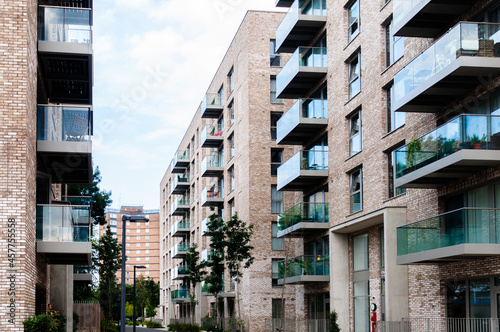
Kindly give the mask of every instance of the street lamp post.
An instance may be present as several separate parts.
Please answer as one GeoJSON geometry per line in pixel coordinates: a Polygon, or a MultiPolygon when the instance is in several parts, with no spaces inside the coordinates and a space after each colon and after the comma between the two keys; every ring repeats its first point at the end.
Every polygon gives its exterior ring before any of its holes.
{"type": "Polygon", "coordinates": [[[134,264],[133,275],[133,319],[133,332],[136,332],[136,269],[145,269],[146,267],[147,266],[135,265],[134,264]]]}
{"type": "Polygon", "coordinates": [[[144,221],[146,222],[150,220],[144,216],[134,215],[128,216],[123,214],[122,219],[122,255],[121,278],[121,304],[120,327],[120,332],[125,332],[125,317],[126,319],[125,310],[125,300],[126,288],[125,284],[126,276],[125,269],[126,271],[126,254],[125,256],[126,248],[126,221],[135,222],[140,221],[144,221]]]}

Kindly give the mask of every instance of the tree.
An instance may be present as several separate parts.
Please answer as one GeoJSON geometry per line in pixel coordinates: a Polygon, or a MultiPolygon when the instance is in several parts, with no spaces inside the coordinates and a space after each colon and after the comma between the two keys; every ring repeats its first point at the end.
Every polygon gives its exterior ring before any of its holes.
{"type": "MultiPolygon", "coordinates": [[[[111,320],[113,304],[119,303],[119,292],[115,291],[118,286],[116,283],[116,273],[121,266],[121,247],[116,238],[114,238],[109,225],[108,224],[105,234],[99,239],[99,243],[95,248],[98,253],[98,261],[94,263],[98,267],[100,276],[99,293],[99,301],[107,320],[111,320]]],[[[123,279],[122,282],[126,282],[123,279]]]]}
{"type": "Polygon", "coordinates": [[[91,184],[85,184],[81,185],[77,184],[72,184],[67,186],[67,196],[92,196],[91,203],[92,208],[91,211],[91,216],[94,222],[94,224],[105,225],[106,222],[105,217],[105,211],[106,207],[112,203],[111,196],[111,191],[105,191],[100,189],[99,185],[102,179],[99,167],[97,167],[93,174],[93,180],[91,184]]]}
{"type": "MultiPolygon", "coordinates": [[[[249,268],[254,263],[254,258],[251,254],[251,250],[255,248],[249,244],[251,237],[253,234],[253,224],[248,225],[243,221],[239,219],[236,212],[227,223],[224,228],[226,248],[226,264],[228,268],[230,277],[239,285],[242,275],[242,264],[245,269],[249,268]]],[[[238,324],[241,332],[243,329],[243,322],[241,319],[241,313],[239,297],[240,293],[237,290],[238,316],[238,324]]]]}
{"type": "Polygon", "coordinates": [[[218,315],[218,295],[223,291],[224,283],[224,272],[225,268],[224,259],[224,250],[226,245],[225,241],[224,222],[219,214],[213,213],[209,218],[207,225],[207,229],[211,237],[210,248],[213,254],[211,259],[207,264],[211,271],[206,277],[205,280],[208,285],[208,292],[215,296],[216,305],[215,312],[215,320],[217,323],[218,315]]]}
{"type": "Polygon", "coordinates": [[[128,302],[126,302],[125,307],[125,312],[126,318],[130,318],[131,319],[133,318],[133,314],[134,306],[128,302]]]}
{"type": "MultiPolygon", "coordinates": [[[[160,291],[159,282],[156,282],[152,279],[146,278],[142,275],[139,275],[136,279],[136,289],[137,293],[136,298],[136,314],[143,316],[145,311],[147,308],[148,299],[150,301],[150,305],[155,309],[159,304],[159,299],[160,291]]],[[[130,301],[133,301],[133,291],[130,292],[131,296],[130,301]]]]}
{"type": "Polygon", "coordinates": [[[195,308],[197,304],[195,291],[196,285],[202,281],[207,272],[202,269],[205,267],[205,263],[200,263],[199,253],[197,250],[197,244],[193,243],[190,247],[186,255],[185,260],[189,273],[189,275],[184,278],[189,285],[192,290],[189,295],[190,295],[190,299],[192,314],[192,323],[194,323],[195,308]]]}
{"type": "Polygon", "coordinates": [[[156,314],[156,307],[152,305],[151,301],[152,300],[148,298],[146,302],[146,308],[145,313],[146,313],[145,317],[149,318],[150,317],[154,317],[156,314]]]}

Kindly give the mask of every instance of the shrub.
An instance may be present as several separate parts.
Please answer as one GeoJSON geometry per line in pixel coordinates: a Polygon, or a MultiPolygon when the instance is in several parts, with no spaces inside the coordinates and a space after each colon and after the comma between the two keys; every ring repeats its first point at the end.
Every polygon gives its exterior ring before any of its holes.
{"type": "Polygon", "coordinates": [[[64,332],[66,327],[66,317],[59,312],[53,310],[51,305],[49,305],[47,313],[38,315],[27,319],[28,320],[23,321],[24,329],[27,332],[64,332]]]}
{"type": "MultiPolygon", "coordinates": [[[[198,324],[186,324],[178,323],[168,324],[169,331],[184,332],[200,332],[201,330],[198,324]]],[[[149,327],[151,326],[147,325],[148,328],[151,328],[149,327]]]]}
{"type": "Polygon", "coordinates": [[[119,332],[119,327],[111,322],[107,321],[101,321],[101,332],[119,332]]]}
{"type": "Polygon", "coordinates": [[[150,321],[146,321],[145,323],[147,328],[161,328],[163,327],[162,324],[158,323],[159,322],[150,321]]]}
{"type": "Polygon", "coordinates": [[[335,310],[329,314],[329,332],[339,332],[341,331],[339,326],[337,322],[338,316],[335,310]]]}
{"type": "Polygon", "coordinates": [[[79,315],[77,314],[79,313],[73,312],[73,332],[77,332],[78,330],[78,326],[80,319],[79,315]]]}

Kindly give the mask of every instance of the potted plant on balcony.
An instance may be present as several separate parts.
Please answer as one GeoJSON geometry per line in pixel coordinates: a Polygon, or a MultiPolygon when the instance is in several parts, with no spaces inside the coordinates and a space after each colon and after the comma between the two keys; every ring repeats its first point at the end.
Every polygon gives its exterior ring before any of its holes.
{"type": "Polygon", "coordinates": [[[473,149],[481,149],[481,142],[482,144],[485,140],[485,135],[481,138],[475,134],[473,136],[469,138],[469,140],[471,144],[473,149]]]}

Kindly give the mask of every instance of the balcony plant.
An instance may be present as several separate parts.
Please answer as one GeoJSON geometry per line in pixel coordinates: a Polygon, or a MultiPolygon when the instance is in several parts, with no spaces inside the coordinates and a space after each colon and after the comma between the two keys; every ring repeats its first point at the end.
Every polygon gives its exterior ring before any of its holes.
{"type": "Polygon", "coordinates": [[[486,135],[483,135],[480,139],[478,135],[474,134],[473,136],[469,137],[468,138],[471,144],[473,149],[481,149],[481,144],[485,142],[486,140],[486,135]]]}
{"type": "Polygon", "coordinates": [[[417,163],[416,159],[417,153],[421,151],[422,148],[420,139],[414,139],[407,145],[406,152],[406,167],[409,168],[415,166],[417,163]]]}

